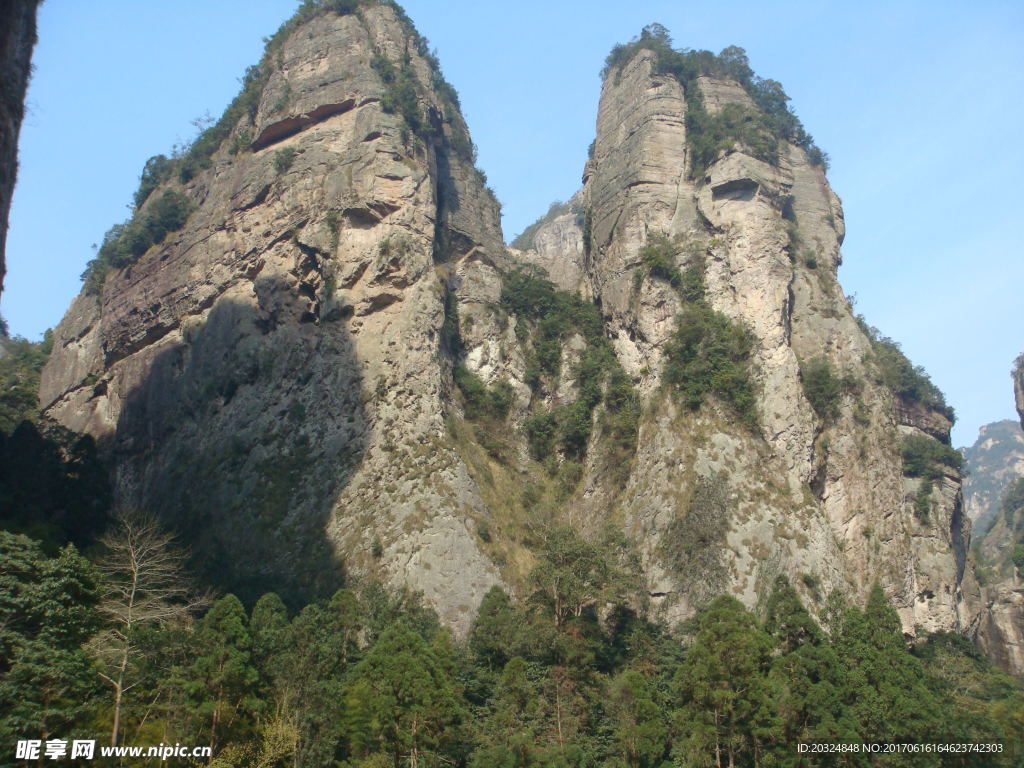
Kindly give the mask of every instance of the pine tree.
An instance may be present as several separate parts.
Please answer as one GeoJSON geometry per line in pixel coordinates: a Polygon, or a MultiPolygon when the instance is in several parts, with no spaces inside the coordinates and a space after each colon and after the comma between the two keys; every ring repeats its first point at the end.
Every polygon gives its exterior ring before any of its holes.
{"type": "Polygon", "coordinates": [[[678,738],[675,748],[677,756],[686,763],[734,768],[738,765],[760,766],[765,746],[777,724],[773,712],[775,706],[768,677],[772,646],[771,638],[758,625],[757,621],[734,597],[720,596],[713,601],[699,618],[696,639],[674,681],[674,691],[676,699],[675,728],[678,738]]]}
{"type": "MultiPolygon", "coordinates": [[[[847,692],[850,702],[850,713],[856,725],[860,740],[867,742],[929,742],[941,729],[942,717],[938,700],[925,684],[924,672],[918,660],[909,654],[902,633],[899,618],[879,586],[875,585],[870,592],[864,612],[852,606],[846,612],[835,648],[850,674],[847,692]]],[[[935,755],[893,755],[887,764],[895,766],[909,765],[935,765],[939,761],[935,755]]]]}
{"type": "Polygon", "coordinates": [[[492,672],[501,670],[514,655],[516,640],[522,620],[513,606],[508,594],[499,586],[494,586],[483,597],[468,638],[469,647],[477,658],[479,663],[492,672]]]}
{"type": "Polygon", "coordinates": [[[97,575],[92,566],[69,544],[55,557],[47,557],[38,542],[0,530],[0,742],[10,745],[18,739],[63,736],[91,710],[97,682],[82,644],[97,627],[97,575]]]}
{"type": "Polygon", "coordinates": [[[650,682],[642,674],[628,669],[612,680],[608,693],[607,706],[611,716],[615,744],[614,751],[628,768],[652,768],[659,765],[667,749],[668,730],[650,682]]]}
{"type": "Polygon", "coordinates": [[[251,734],[252,716],[258,708],[257,691],[258,673],[252,662],[252,641],[244,608],[238,598],[230,594],[216,602],[199,623],[194,638],[196,656],[191,666],[186,690],[196,707],[196,711],[200,718],[202,733],[209,735],[209,742],[215,752],[225,742],[251,734]]]}
{"type": "Polygon", "coordinates": [[[362,758],[374,751],[387,751],[398,767],[403,760],[412,768],[432,763],[434,757],[450,744],[450,732],[465,716],[460,696],[431,647],[417,634],[398,623],[387,629],[354,671],[354,679],[345,700],[349,747],[353,757],[362,758]]]}
{"type": "Polygon", "coordinates": [[[807,766],[819,764],[821,756],[800,755],[795,748],[798,743],[833,741],[856,741],[856,730],[847,713],[844,698],[848,683],[843,664],[826,636],[802,604],[795,590],[783,580],[777,583],[768,601],[765,629],[774,639],[777,650],[771,664],[770,679],[776,692],[778,712],[782,722],[776,759],[783,766],[807,766]]]}

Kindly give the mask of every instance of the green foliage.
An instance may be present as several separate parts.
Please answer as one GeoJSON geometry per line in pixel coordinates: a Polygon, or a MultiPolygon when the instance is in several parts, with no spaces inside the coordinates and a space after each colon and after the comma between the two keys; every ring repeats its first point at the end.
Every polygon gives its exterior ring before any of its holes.
{"type": "Polygon", "coordinates": [[[868,325],[862,316],[858,315],[857,319],[860,326],[870,340],[872,349],[871,360],[876,370],[876,381],[890,389],[897,397],[908,403],[917,403],[938,411],[953,420],[955,416],[953,409],[947,405],[943,394],[930,379],[923,367],[913,365],[902,351],[899,344],[890,338],[883,336],[878,329],[868,325]]]}
{"type": "Polygon", "coordinates": [[[616,540],[607,538],[595,543],[583,539],[568,527],[557,527],[546,533],[539,563],[531,571],[529,581],[532,591],[530,600],[550,614],[556,627],[561,627],[573,618],[581,618],[587,609],[621,599],[627,575],[618,568],[616,540]]]}
{"type": "Polygon", "coordinates": [[[664,755],[668,734],[667,717],[659,704],[655,683],[636,670],[625,670],[610,681],[607,704],[612,727],[613,753],[624,765],[639,768],[661,766],[661,759],[664,755]]]}
{"type": "Polygon", "coordinates": [[[874,742],[913,742],[925,734],[941,733],[944,717],[938,698],[925,684],[926,678],[919,662],[907,652],[898,617],[877,584],[871,591],[864,611],[854,607],[847,609],[834,644],[849,675],[847,687],[850,714],[858,725],[858,731],[862,740],[874,742]]]}
{"type": "Polygon", "coordinates": [[[377,50],[371,60],[371,64],[381,78],[385,86],[382,102],[382,108],[387,113],[400,115],[409,129],[415,134],[421,134],[425,125],[418,101],[417,80],[408,57],[397,66],[382,52],[377,50]]]}
{"type": "Polygon", "coordinates": [[[1013,525],[1015,514],[1022,510],[1022,514],[1018,517],[1018,525],[1024,524],[1024,489],[1024,477],[1016,479],[1005,492],[1000,502],[1000,509],[1007,525],[1013,525]]]}
{"type": "Polygon", "coordinates": [[[804,149],[811,163],[827,169],[828,156],[817,147],[789,106],[789,98],[777,81],[760,78],[752,72],[744,49],[730,46],[717,55],[705,50],[673,49],[668,31],[658,23],[643,28],[640,36],[629,43],[614,46],[605,63],[602,78],[615,74],[643,48],[655,52],[657,71],[673,75],[683,86],[687,104],[687,140],[691,150],[691,175],[697,179],[723,150],[730,150],[738,143],[754,156],[769,162],[777,161],[781,141],[788,141],[804,149]],[[754,111],[732,103],[713,116],[706,110],[695,79],[704,75],[730,78],[742,86],[756,106],[754,111]]]}
{"type": "Polygon", "coordinates": [[[295,147],[286,147],[279,150],[274,153],[274,165],[275,171],[279,174],[285,173],[292,165],[298,153],[295,147]]]}
{"type": "Polygon", "coordinates": [[[944,477],[944,468],[948,467],[960,471],[963,465],[963,455],[957,450],[929,436],[916,434],[905,436],[901,447],[901,454],[904,464],[904,474],[910,477],[920,477],[932,482],[939,482],[944,477]]]}
{"type": "Polygon", "coordinates": [[[919,487],[914,499],[913,508],[915,517],[922,523],[926,523],[930,517],[931,507],[931,498],[934,488],[931,480],[924,480],[919,487]]]}
{"type": "Polygon", "coordinates": [[[216,602],[198,625],[195,635],[196,654],[190,670],[190,678],[185,687],[186,694],[193,705],[204,730],[208,730],[211,744],[217,750],[224,742],[243,733],[258,709],[257,690],[258,672],[252,662],[252,639],[245,610],[238,598],[233,595],[228,595],[216,602]]]}
{"type": "Polygon", "coordinates": [[[1019,571],[1024,572],[1024,544],[1017,544],[1014,548],[1011,555],[1011,561],[1018,570],[1019,571]]]}
{"type": "Polygon", "coordinates": [[[666,384],[691,411],[699,409],[708,396],[714,395],[729,405],[744,424],[754,428],[759,423],[754,389],[750,374],[750,357],[754,341],[750,332],[721,313],[701,304],[685,307],[677,319],[677,327],[666,344],[664,376],[666,384]]]}
{"type": "Polygon", "coordinates": [[[479,377],[472,373],[464,364],[458,363],[453,370],[453,378],[462,395],[466,418],[472,421],[487,421],[500,423],[505,421],[513,401],[513,389],[507,381],[499,381],[492,387],[488,388],[479,377]]]}
{"type": "Polygon", "coordinates": [[[397,765],[407,754],[431,763],[446,751],[465,712],[444,653],[444,644],[430,645],[414,632],[400,625],[394,625],[386,630],[366,657],[356,668],[345,699],[345,721],[351,726],[347,735],[350,754],[359,759],[375,753],[382,743],[397,765]]]}
{"type": "Polygon", "coordinates": [[[663,280],[673,287],[684,305],[676,320],[676,327],[665,347],[664,383],[690,410],[698,410],[709,396],[716,396],[729,405],[745,424],[755,428],[758,423],[756,400],[750,373],[750,357],[753,346],[753,338],[747,329],[707,306],[705,299],[704,266],[703,255],[696,249],[690,256],[686,268],[681,270],[677,264],[680,247],[663,234],[653,234],[640,253],[643,271],[655,278],[663,280]]]}
{"type": "Polygon", "coordinates": [[[99,625],[95,607],[97,600],[97,575],[94,568],[70,544],[51,558],[46,555],[39,544],[23,536],[0,531],[0,736],[6,744],[13,744],[19,739],[44,737],[48,734],[64,738],[80,731],[92,709],[89,699],[96,691],[98,681],[82,645],[99,625]]]}
{"type": "Polygon", "coordinates": [[[698,620],[696,640],[687,655],[686,662],[675,675],[672,688],[677,711],[676,718],[677,737],[674,751],[677,758],[685,762],[695,763],[704,755],[721,754],[731,764],[755,765],[777,726],[768,675],[773,644],[771,638],[758,624],[755,618],[733,597],[721,596],[712,602],[698,620]]]}
{"type": "Polygon", "coordinates": [[[49,356],[53,344],[52,331],[47,330],[42,342],[35,343],[19,337],[13,338],[0,337],[0,349],[4,353],[0,358],[0,433],[9,435],[21,421],[26,420],[33,423],[37,421],[39,412],[38,395],[41,371],[49,356]]]}
{"type": "Polygon", "coordinates": [[[112,270],[130,266],[152,246],[161,243],[168,234],[182,228],[195,207],[191,200],[175,190],[171,189],[165,191],[142,211],[126,222],[108,230],[95,258],[89,262],[82,276],[88,292],[95,293],[99,291],[107,274],[112,270]]]}
{"type": "MultiPolygon", "coordinates": [[[[292,618],[276,594],[263,595],[250,612],[228,594],[195,621],[148,626],[134,636],[140,658],[137,694],[124,706],[124,742],[213,744],[213,766],[327,766],[462,765],[474,768],[572,766],[660,768],[673,760],[685,765],[724,765],[804,766],[795,744],[812,742],[1001,742],[1005,752],[973,762],[943,755],[890,755],[872,766],[1010,766],[1019,764],[1024,703],[1020,682],[999,673],[962,636],[938,634],[922,638],[909,653],[895,613],[879,589],[873,590],[864,609],[836,605],[827,612],[831,636],[818,627],[792,588],[780,580],[763,608],[763,622],[728,595],[716,598],[678,633],[640,618],[643,592],[634,546],[612,527],[587,540],[566,527],[544,531],[524,601],[516,602],[496,586],[484,597],[465,643],[456,643],[414,592],[389,592],[374,582],[307,605],[292,618]]],[[[0,733],[9,739],[55,735],[92,738],[111,713],[82,644],[98,628],[96,571],[70,547],[50,558],[26,538],[0,532],[0,733]]]]}
{"type": "Polygon", "coordinates": [[[157,155],[152,157],[145,163],[138,188],[133,197],[134,209],[139,210],[157,187],[171,177],[172,169],[172,161],[164,155],[157,155]]]}
{"type": "Polygon", "coordinates": [[[827,424],[833,422],[839,417],[839,407],[844,395],[856,392],[858,387],[857,381],[851,377],[839,377],[833,371],[827,359],[820,357],[801,364],[801,381],[805,395],[820,419],[827,424]]]}
{"type": "Polygon", "coordinates": [[[723,151],[731,151],[738,145],[747,153],[768,163],[777,162],[780,152],[780,140],[770,133],[771,125],[764,113],[734,104],[728,104],[712,115],[703,108],[698,96],[691,96],[688,100],[688,110],[686,120],[688,142],[691,148],[691,175],[696,178],[703,174],[723,151]]]}
{"type": "MultiPolygon", "coordinates": [[[[825,634],[805,609],[793,588],[780,578],[768,600],[764,628],[774,639],[776,647],[769,674],[777,702],[777,709],[782,715],[780,744],[856,740],[856,724],[847,712],[845,694],[850,682],[843,663],[825,634]]],[[[784,760],[790,755],[779,755],[784,760]]]]}
{"type": "Polygon", "coordinates": [[[536,413],[527,418],[524,425],[533,457],[543,462],[557,447],[570,457],[578,457],[586,452],[594,426],[594,412],[603,401],[606,405],[603,424],[611,443],[610,450],[628,464],[634,449],[639,420],[639,401],[631,382],[622,369],[604,332],[604,322],[597,307],[575,294],[557,290],[554,284],[536,272],[517,269],[504,277],[501,296],[502,308],[519,319],[521,333],[530,335],[532,343],[527,359],[527,380],[536,390],[547,380],[560,375],[563,345],[572,334],[580,334],[586,346],[572,374],[579,394],[574,401],[560,405],[550,412],[536,413]]]}

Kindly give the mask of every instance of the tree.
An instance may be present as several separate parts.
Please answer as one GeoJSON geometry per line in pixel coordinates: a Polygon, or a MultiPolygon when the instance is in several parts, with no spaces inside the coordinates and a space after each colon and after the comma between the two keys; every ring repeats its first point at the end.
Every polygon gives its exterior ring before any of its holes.
{"type": "MultiPolygon", "coordinates": [[[[836,650],[848,670],[850,710],[861,740],[871,742],[923,742],[941,731],[942,717],[937,699],[925,684],[925,676],[920,663],[908,653],[898,616],[889,603],[878,584],[871,589],[864,611],[854,607],[847,609],[836,644],[836,650]]],[[[914,757],[893,757],[893,765],[914,764],[914,757]]]]}
{"type": "Polygon", "coordinates": [[[345,697],[346,721],[348,725],[350,751],[354,757],[363,757],[382,749],[390,754],[397,768],[406,757],[410,768],[417,768],[421,761],[444,750],[454,726],[464,718],[461,699],[435,650],[418,635],[399,623],[388,628],[354,671],[354,679],[345,697]]]}
{"type": "Polygon", "coordinates": [[[612,681],[608,694],[607,704],[612,720],[616,751],[628,768],[651,768],[659,764],[667,749],[668,730],[650,682],[638,671],[626,670],[612,681]]]}
{"type": "Polygon", "coordinates": [[[478,746],[472,756],[470,764],[473,768],[530,768],[538,765],[539,751],[537,728],[541,710],[540,694],[536,682],[530,678],[529,666],[525,660],[519,657],[515,657],[508,661],[500,675],[490,702],[488,715],[480,727],[478,746]]]}
{"type": "Polygon", "coordinates": [[[470,631],[468,640],[469,646],[479,661],[491,671],[501,670],[513,655],[517,637],[522,619],[513,606],[508,594],[499,586],[494,586],[484,596],[478,609],[477,616],[470,631]]]}
{"type": "Polygon", "coordinates": [[[203,730],[208,729],[210,745],[215,752],[225,742],[247,732],[248,719],[258,708],[257,689],[258,673],[252,662],[252,641],[244,608],[238,598],[230,594],[217,601],[198,624],[194,639],[196,656],[189,670],[189,678],[185,688],[201,721],[203,730]]]}
{"type": "Polygon", "coordinates": [[[819,757],[801,756],[793,748],[798,743],[833,741],[855,741],[857,733],[846,709],[845,700],[848,682],[844,667],[825,634],[803,606],[796,592],[784,579],[779,579],[767,603],[767,614],[764,628],[774,639],[777,651],[771,662],[769,677],[775,692],[781,727],[777,760],[780,765],[808,766],[819,757]]]}
{"type": "Polygon", "coordinates": [[[775,726],[774,704],[767,675],[772,647],[771,638],[759,627],[755,618],[733,597],[724,595],[715,599],[699,617],[695,642],[673,682],[677,705],[675,713],[676,729],[679,739],[676,745],[677,756],[694,765],[736,766],[743,765],[760,766],[764,745],[775,726]]]}
{"type": "Polygon", "coordinates": [[[137,686],[141,678],[137,669],[140,653],[138,634],[143,628],[180,623],[205,603],[205,599],[193,596],[185,575],[186,554],[173,546],[173,539],[152,517],[136,512],[122,512],[117,518],[112,532],[100,539],[106,551],[98,563],[103,579],[99,611],[107,626],[89,644],[98,662],[97,673],[112,688],[113,704],[111,744],[117,746],[125,694],[137,686]]]}
{"type": "Polygon", "coordinates": [[[594,543],[584,540],[568,527],[553,528],[546,536],[540,562],[531,570],[529,578],[533,591],[531,600],[549,610],[556,626],[561,628],[568,619],[581,617],[586,609],[621,598],[630,584],[629,575],[619,568],[617,561],[628,557],[628,543],[620,534],[617,538],[610,530],[606,530],[602,542],[594,543]]]}
{"type": "MultiPolygon", "coordinates": [[[[287,634],[287,648],[282,654],[278,672],[272,674],[270,678],[277,681],[276,693],[281,709],[296,709],[301,735],[298,757],[298,766],[318,766],[330,763],[342,737],[340,722],[342,718],[346,683],[359,652],[357,641],[364,625],[361,607],[352,590],[342,589],[335,593],[329,601],[310,604],[292,621],[287,634]]],[[[254,639],[263,644],[266,633],[255,625],[256,614],[254,610],[254,639]]]]}
{"type": "Polygon", "coordinates": [[[39,544],[23,536],[0,531],[0,741],[8,745],[20,738],[62,737],[90,711],[96,682],[87,654],[80,646],[96,628],[97,576],[93,567],[69,544],[55,557],[47,557],[39,544]]]}

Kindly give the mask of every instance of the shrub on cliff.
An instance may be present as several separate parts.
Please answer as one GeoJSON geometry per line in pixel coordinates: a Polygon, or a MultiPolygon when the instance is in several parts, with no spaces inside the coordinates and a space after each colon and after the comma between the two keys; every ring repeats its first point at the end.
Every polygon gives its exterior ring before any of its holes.
{"type": "Polygon", "coordinates": [[[955,413],[952,407],[947,405],[943,393],[932,381],[923,367],[914,365],[902,351],[899,343],[890,338],[883,336],[879,330],[869,325],[861,314],[856,318],[862,330],[868,337],[871,343],[871,358],[876,370],[876,382],[890,389],[897,397],[908,403],[918,403],[942,413],[951,420],[955,420],[955,413]]]}
{"type": "Polygon", "coordinates": [[[754,156],[772,163],[779,153],[779,141],[788,141],[804,149],[810,162],[828,170],[828,156],[816,144],[789,106],[789,98],[779,82],[759,77],[752,71],[744,48],[729,46],[716,55],[707,50],[674,49],[667,29],[659,24],[651,24],[643,28],[640,36],[629,43],[614,46],[606,60],[602,77],[615,73],[643,48],[656,53],[656,70],[672,75],[683,85],[687,106],[687,141],[692,151],[691,174],[695,178],[714,161],[720,151],[730,149],[738,143],[754,156]],[[713,115],[706,111],[696,80],[700,76],[726,77],[738,83],[747,93],[756,106],[756,110],[745,109],[737,105],[730,105],[713,115]]]}
{"type": "Polygon", "coordinates": [[[167,234],[182,228],[195,206],[188,198],[175,190],[166,190],[142,212],[123,224],[115,225],[105,235],[96,257],[89,262],[82,277],[86,284],[86,292],[98,292],[107,274],[113,269],[122,268],[133,263],[152,246],[163,241],[167,234]]]}
{"type": "Polygon", "coordinates": [[[911,477],[920,477],[933,482],[941,480],[944,475],[943,468],[948,467],[958,471],[962,469],[964,458],[959,451],[933,438],[923,435],[909,435],[904,438],[900,453],[904,463],[904,474],[911,477]]]}

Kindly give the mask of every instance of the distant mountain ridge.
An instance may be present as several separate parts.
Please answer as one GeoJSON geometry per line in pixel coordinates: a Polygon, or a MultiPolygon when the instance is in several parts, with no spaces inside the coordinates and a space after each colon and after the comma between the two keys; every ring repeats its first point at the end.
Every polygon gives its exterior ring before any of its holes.
{"type": "Polygon", "coordinates": [[[982,426],[977,439],[972,446],[962,449],[965,457],[965,467],[968,473],[963,485],[964,502],[966,514],[973,524],[973,538],[976,545],[991,527],[997,514],[1002,497],[1014,479],[1024,475],[1024,432],[1016,420],[1007,419],[982,426]]]}

